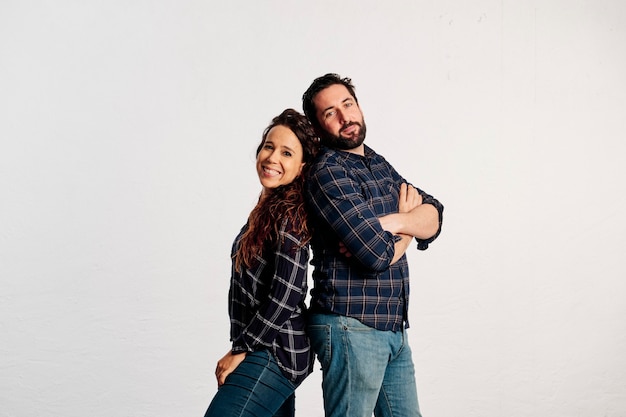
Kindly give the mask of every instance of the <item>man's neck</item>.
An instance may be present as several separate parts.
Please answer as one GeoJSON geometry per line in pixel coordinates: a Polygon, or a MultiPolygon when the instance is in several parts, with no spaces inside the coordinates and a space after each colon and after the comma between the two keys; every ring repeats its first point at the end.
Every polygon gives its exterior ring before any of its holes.
{"type": "Polygon", "coordinates": [[[361,144],[361,145],[355,148],[346,150],[344,151],[351,153],[361,156],[364,156],[364,144],[361,144]]]}

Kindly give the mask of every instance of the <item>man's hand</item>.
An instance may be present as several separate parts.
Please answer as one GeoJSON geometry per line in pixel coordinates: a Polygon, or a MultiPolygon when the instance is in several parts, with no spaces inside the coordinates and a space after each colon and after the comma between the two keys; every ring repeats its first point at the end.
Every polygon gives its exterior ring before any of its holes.
{"type": "Polygon", "coordinates": [[[409,212],[418,206],[422,205],[422,196],[418,192],[416,188],[406,183],[402,183],[400,188],[399,197],[399,213],[405,213],[409,212]]]}
{"type": "Polygon", "coordinates": [[[218,361],[215,373],[218,383],[218,387],[224,384],[226,377],[235,370],[240,363],[244,360],[246,356],[246,352],[239,353],[235,354],[230,351],[218,361]]]}
{"type": "Polygon", "coordinates": [[[399,194],[398,213],[394,213],[379,217],[379,220],[383,229],[392,233],[393,234],[401,234],[402,230],[401,231],[402,223],[398,214],[410,213],[413,209],[422,205],[422,196],[418,193],[417,189],[410,185],[403,183],[400,187],[399,194]]]}
{"type": "Polygon", "coordinates": [[[339,243],[339,252],[347,258],[350,258],[352,255],[348,250],[345,245],[341,240],[339,243]]]}

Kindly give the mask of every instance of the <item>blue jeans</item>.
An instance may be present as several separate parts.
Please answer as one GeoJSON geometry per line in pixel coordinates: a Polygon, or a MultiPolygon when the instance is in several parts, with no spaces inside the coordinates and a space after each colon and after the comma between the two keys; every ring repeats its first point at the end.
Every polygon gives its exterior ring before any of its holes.
{"type": "Polygon", "coordinates": [[[296,387],[281,371],[274,357],[269,351],[264,350],[247,354],[243,362],[226,378],[225,383],[219,388],[204,417],[293,417],[295,413],[295,391],[296,387]]]}
{"type": "Polygon", "coordinates": [[[405,332],[380,331],[365,325],[355,319],[345,316],[322,314],[310,314],[307,329],[312,346],[322,366],[323,376],[322,383],[325,413],[326,417],[371,417],[373,412],[376,417],[421,417],[419,409],[412,357],[405,332]]]}

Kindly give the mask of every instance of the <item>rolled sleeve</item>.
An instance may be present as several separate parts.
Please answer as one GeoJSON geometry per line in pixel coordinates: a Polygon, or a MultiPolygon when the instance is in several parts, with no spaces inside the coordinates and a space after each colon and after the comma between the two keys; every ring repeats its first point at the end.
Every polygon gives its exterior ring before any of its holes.
{"type": "Polygon", "coordinates": [[[436,199],[434,197],[419,189],[417,189],[419,193],[422,197],[422,204],[429,204],[435,207],[438,213],[438,228],[436,233],[431,237],[427,239],[420,239],[416,238],[418,250],[426,250],[430,244],[438,237],[441,232],[443,219],[443,214],[444,206],[436,199]]]}

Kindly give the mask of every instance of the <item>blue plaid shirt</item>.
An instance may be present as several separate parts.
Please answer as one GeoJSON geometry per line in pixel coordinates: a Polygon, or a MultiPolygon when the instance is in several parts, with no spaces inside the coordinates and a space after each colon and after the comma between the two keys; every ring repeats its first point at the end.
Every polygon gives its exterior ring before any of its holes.
{"type": "MultiPolygon", "coordinates": [[[[231,323],[232,352],[250,352],[265,349],[272,351],[284,375],[295,383],[300,383],[313,369],[314,359],[309,340],[305,332],[304,303],[307,290],[307,264],[309,257],[308,245],[302,246],[300,238],[289,231],[289,224],[286,219],[282,224],[279,233],[279,248],[266,248],[261,258],[257,258],[252,268],[243,268],[241,273],[236,271],[233,264],[229,300],[229,311],[231,323]]],[[[235,254],[247,226],[244,226],[235,240],[231,255],[235,254]]]]}
{"type": "MultiPolygon", "coordinates": [[[[403,329],[408,316],[409,284],[409,273],[406,255],[391,266],[395,251],[396,236],[382,229],[377,217],[398,212],[399,193],[400,185],[406,182],[384,158],[365,145],[365,157],[352,153],[324,148],[312,166],[307,183],[306,199],[309,207],[309,216],[314,232],[311,244],[313,251],[313,288],[310,308],[312,312],[331,313],[352,317],[375,329],[397,331],[403,329]],[[353,257],[347,258],[339,252],[339,241],[344,243],[353,257]]],[[[434,236],[426,240],[416,239],[418,249],[423,250],[437,237],[441,229],[443,206],[433,197],[418,189],[424,204],[431,204],[439,211],[439,229],[434,236]]]]}

